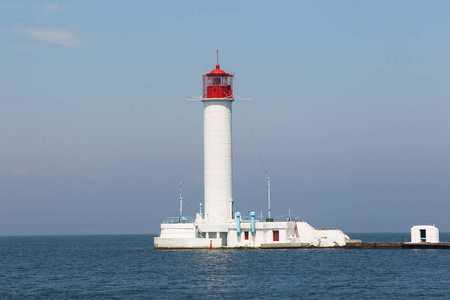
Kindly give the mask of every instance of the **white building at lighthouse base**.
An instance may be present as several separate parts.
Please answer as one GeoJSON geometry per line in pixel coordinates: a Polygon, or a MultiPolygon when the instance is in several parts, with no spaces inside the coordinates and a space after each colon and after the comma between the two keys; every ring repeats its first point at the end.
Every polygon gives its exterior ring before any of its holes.
{"type": "Polygon", "coordinates": [[[306,222],[295,218],[286,217],[285,221],[267,222],[258,219],[248,220],[233,219],[225,220],[211,220],[203,219],[202,214],[198,213],[195,220],[184,220],[187,222],[175,223],[177,218],[168,218],[161,225],[161,232],[160,236],[154,238],[154,249],[212,249],[247,248],[295,248],[318,247],[340,247],[345,246],[350,239],[345,233],[338,229],[316,229],[306,222]]]}

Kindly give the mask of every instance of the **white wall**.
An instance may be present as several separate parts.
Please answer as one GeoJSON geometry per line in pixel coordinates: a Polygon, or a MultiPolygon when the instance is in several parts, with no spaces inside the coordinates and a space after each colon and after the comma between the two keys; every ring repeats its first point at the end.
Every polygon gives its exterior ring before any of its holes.
{"type": "Polygon", "coordinates": [[[241,223],[241,234],[237,236],[236,224],[235,220],[224,220],[223,222],[203,220],[198,220],[198,227],[206,238],[198,238],[196,224],[191,223],[185,224],[161,224],[161,234],[160,238],[155,238],[155,248],[158,242],[159,247],[166,248],[196,248],[203,247],[208,248],[211,240],[214,244],[232,247],[259,247],[263,244],[294,243],[308,244],[317,247],[327,247],[344,246],[350,238],[339,230],[318,230],[314,228],[306,222],[255,222],[256,231],[255,235],[251,235],[251,224],[248,222],[241,223]],[[273,241],[273,231],[279,231],[279,241],[273,241]],[[245,241],[245,231],[249,231],[249,239],[245,241]],[[214,238],[210,237],[214,234],[214,238]]]}
{"type": "Polygon", "coordinates": [[[433,243],[438,243],[439,241],[439,230],[433,225],[434,226],[428,225],[416,225],[418,226],[413,226],[411,229],[411,242],[414,243],[420,243],[422,242],[420,236],[420,230],[426,230],[426,241],[424,242],[433,243]]]}
{"type": "Polygon", "coordinates": [[[215,239],[209,240],[211,239],[191,238],[162,238],[154,237],[154,249],[180,249],[184,248],[197,249],[222,248],[222,239],[215,239]]]}
{"type": "Polygon", "coordinates": [[[165,223],[161,224],[161,232],[160,237],[163,238],[194,238],[196,237],[196,233],[195,226],[193,223],[187,223],[167,224],[163,224],[165,223]]]}
{"type": "Polygon", "coordinates": [[[232,132],[231,124],[232,120],[232,100],[203,100],[204,106],[204,193],[205,209],[204,219],[232,219],[230,208],[230,202],[232,202],[232,132]]]}
{"type": "Polygon", "coordinates": [[[344,246],[350,238],[344,233],[340,230],[318,230],[316,229],[306,222],[297,222],[298,241],[302,243],[309,243],[313,246],[321,247],[325,247],[344,246]]]}

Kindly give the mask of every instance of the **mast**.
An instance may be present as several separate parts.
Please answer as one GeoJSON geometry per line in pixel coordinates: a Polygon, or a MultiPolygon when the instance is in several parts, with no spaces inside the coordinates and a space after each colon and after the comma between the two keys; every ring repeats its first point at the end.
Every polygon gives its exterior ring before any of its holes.
{"type": "Polygon", "coordinates": [[[180,182],[180,199],[179,197],[180,203],[180,218],[179,216],[180,220],[179,219],[180,223],[182,219],[182,199],[183,201],[182,194],[182,182],[180,182]]]}
{"type": "Polygon", "coordinates": [[[266,173],[266,176],[268,184],[268,218],[270,222],[271,220],[271,207],[270,190],[270,178],[266,173]]]}

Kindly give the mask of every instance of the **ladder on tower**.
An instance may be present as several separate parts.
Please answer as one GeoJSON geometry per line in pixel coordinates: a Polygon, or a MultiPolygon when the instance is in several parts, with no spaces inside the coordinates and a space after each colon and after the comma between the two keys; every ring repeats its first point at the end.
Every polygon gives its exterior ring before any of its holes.
{"type": "Polygon", "coordinates": [[[205,238],[203,234],[200,230],[198,226],[199,225],[195,225],[197,232],[200,238],[205,238]]]}

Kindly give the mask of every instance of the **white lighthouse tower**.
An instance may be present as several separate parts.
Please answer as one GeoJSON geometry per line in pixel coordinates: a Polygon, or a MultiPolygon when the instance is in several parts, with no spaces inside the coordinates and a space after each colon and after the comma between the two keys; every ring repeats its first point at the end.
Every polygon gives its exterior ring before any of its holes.
{"type": "Polygon", "coordinates": [[[183,217],[181,209],[182,199],[180,189],[180,217],[167,217],[161,225],[161,232],[159,236],[154,238],[154,249],[202,249],[251,248],[332,247],[345,245],[350,238],[339,230],[317,230],[307,223],[296,217],[289,216],[273,218],[269,214],[268,218],[257,218],[255,212],[251,212],[249,216],[244,215],[239,212],[233,213],[232,174],[232,120],[233,84],[234,75],[223,71],[218,62],[215,69],[203,76],[203,96],[195,99],[204,102],[204,212],[197,212],[195,218],[183,217]]]}
{"type": "Polygon", "coordinates": [[[204,104],[204,192],[205,212],[204,216],[206,220],[233,219],[232,174],[232,103],[234,100],[232,87],[234,75],[222,71],[218,62],[214,70],[207,74],[203,75],[203,97],[201,100],[204,104]]]}

